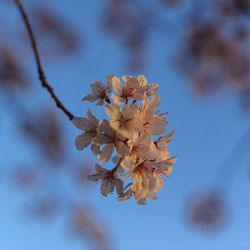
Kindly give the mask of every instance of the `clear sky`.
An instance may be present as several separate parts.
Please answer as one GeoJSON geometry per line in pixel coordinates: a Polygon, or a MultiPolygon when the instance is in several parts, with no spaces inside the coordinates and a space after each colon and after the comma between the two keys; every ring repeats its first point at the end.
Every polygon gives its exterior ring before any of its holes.
{"type": "MultiPolygon", "coordinates": [[[[250,202],[249,195],[250,183],[247,174],[247,166],[250,161],[250,157],[245,157],[239,165],[239,159],[244,157],[236,154],[234,159],[227,163],[228,169],[238,169],[230,186],[225,188],[229,214],[227,223],[222,231],[206,233],[198,230],[188,225],[185,219],[185,212],[187,208],[187,199],[192,192],[213,184],[218,173],[219,166],[229,154],[249,126],[249,121],[241,112],[234,95],[230,93],[209,98],[203,99],[194,95],[185,79],[171,64],[167,62],[167,58],[177,54],[179,41],[178,35],[183,27],[180,18],[173,32],[173,36],[166,40],[159,34],[154,34],[150,39],[147,66],[139,72],[129,72],[124,63],[126,54],[116,42],[106,35],[100,26],[103,1],[99,0],[87,1],[54,0],[52,5],[48,1],[44,2],[56,9],[71,21],[83,38],[83,52],[60,63],[51,65],[44,60],[45,71],[51,84],[62,101],[73,113],[79,116],[84,116],[88,108],[92,106],[94,113],[101,118],[103,109],[80,101],[90,91],[89,84],[96,80],[104,80],[106,75],[112,73],[119,77],[125,74],[144,74],[150,82],[157,82],[160,86],[159,94],[162,99],[160,110],[168,113],[168,132],[174,127],[176,132],[170,147],[171,155],[179,157],[175,165],[171,177],[167,179],[163,189],[159,193],[158,201],[149,200],[147,206],[139,206],[132,199],[119,204],[114,195],[107,198],[101,196],[98,185],[93,187],[93,191],[88,195],[88,199],[92,201],[98,216],[103,217],[111,236],[115,250],[236,250],[250,250],[250,202]]],[[[66,235],[63,217],[51,223],[41,223],[28,220],[20,215],[19,205],[23,198],[22,193],[18,193],[1,178],[0,183],[1,208],[0,217],[0,250],[69,250],[86,249],[66,235]]],[[[0,165],[2,172],[8,163],[14,161],[18,154],[25,154],[17,145],[15,128],[9,116],[1,105],[0,112],[5,114],[1,120],[0,143],[1,154],[0,165]]],[[[73,151],[80,157],[92,158],[89,151],[83,152],[76,152],[73,142],[79,131],[70,124],[66,117],[60,114],[65,125],[70,131],[70,137],[73,151]]],[[[0,13],[13,16],[14,20],[21,25],[21,20],[13,7],[0,5],[0,13]]],[[[37,87],[36,91],[41,92],[40,97],[50,105],[54,105],[47,94],[43,89],[37,87]]],[[[37,73],[33,65],[30,69],[35,78],[37,73]]],[[[29,5],[31,1],[22,1],[29,5]]]]}

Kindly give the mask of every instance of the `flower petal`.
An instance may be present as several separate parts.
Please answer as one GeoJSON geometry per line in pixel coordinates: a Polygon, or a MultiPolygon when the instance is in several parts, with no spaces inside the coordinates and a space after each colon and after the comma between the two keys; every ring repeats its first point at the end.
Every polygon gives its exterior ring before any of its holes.
{"type": "Polygon", "coordinates": [[[111,97],[114,101],[115,105],[116,104],[122,105],[121,104],[126,102],[126,99],[123,97],[121,97],[113,93],[111,96],[111,97]]]}
{"type": "Polygon", "coordinates": [[[143,75],[138,75],[138,78],[137,78],[140,84],[140,86],[148,85],[147,84],[147,80],[145,76],[143,75]]]}
{"type": "Polygon", "coordinates": [[[79,129],[82,130],[86,130],[88,129],[90,125],[90,121],[86,118],[79,117],[75,117],[72,119],[72,123],[79,129]]]}
{"type": "Polygon", "coordinates": [[[82,134],[76,137],[75,141],[75,145],[77,149],[77,150],[81,150],[86,147],[90,145],[88,144],[90,144],[92,140],[92,136],[89,134],[87,133],[83,133],[85,134],[82,134]]]}
{"type": "Polygon", "coordinates": [[[131,198],[133,194],[133,192],[130,188],[128,191],[118,197],[117,198],[118,201],[123,201],[127,200],[131,198]]]}
{"type": "Polygon", "coordinates": [[[114,90],[117,94],[122,95],[123,91],[123,88],[121,84],[120,83],[120,79],[116,77],[113,77],[112,79],[112,83],[114,90]]]}
{"type": "Polygon", "coordinates": [[[90,85],[92,89],[93,94],[98,97],[98,99],[102,96],[104,92],[104,88],[103,83],[99,81],[95,81],[95,82],[94,84],[90,84],[90,85]]]}
{"type": "Polygon", "coordinates": [[[122,141],[118,141],[115,145],[116,146],[117,154],[120,155],[118,156],[122,158],[130,154],[130,150],[128,146],[123,142],[122,141]]]}
{"type": "Polygon", "coordinates": [[[107,104],[105,107],[106,112],[110,118],[115,119],[119,117],[120,111],[120,105],[116,104],[107,104]]]}
{"type": "Polygon", "coordinates": [[[95,104],[98,106],[102,106],[104,104],[105,100],[104,98],[103,99],[99,99],[101,100],[95,104]]]}
{"type": "Polygon", "coordinates": [[[98,98],[99,100],[99,97],[93,94],[89,94],[85,96],[82,100],[83,101],[90,101],[92,103],[96,101],[98,98]]]}
{"type": "Polygon", "coordinates": [[[110,171],[102,167],[98,164],[95,164],[95,168],[97,172],[97,173],[101,173],[106,174],[110,171]]]}
{"type": "Polygon", "coordinates": [[[164,171],[167,171],[167,174],[170,174],[172,171],[172,167],[175,163],[177,159],[177,157],[173,157],[171,158],[170,158],[162,162],[156,163],[155,165],[158,170],[166,172],[164,171]]]}
{"type": "Polygon", "coordinates": [[[88,109],[87,114],[87,115],[89,119],[90,123],[96,126],[98,125],[99,121],[94,115],[95,114],[93,114],[91,109],[88,109]]]}
{"type": "Polygon", "coordinates": [[[147,197],[145,198],[135,197],[136,203],[140,205],[146,205],[147,203],[147,197]]]}
{"type": "Polygon", "coordinates": [[[123,184],[124,184],[123,180],[119,179],[120,178],[115,178],[114,181],[116,188],[117,195],[120,195],[118,196],[122,195],[123,189],[123,184]]]}
{"type": "Polygon", "coordinates": [[[154,192],[153,192],[149,194],[149,197],[153,199],[154,200],[158,199],[158,197],[156,193],[154,192]]]}
{"type": "Polygon", "coordinates": [[[106,77],[106,84],[107,82],[106,92],[107,96],[111,91],[112,87],[112,80],[114,77],[114,75],[112,74],[108,74],[106,77]]]}
{"type": "Polygon", "coordinates": [[[100,146],[95,144],[91,144],[91,150],[94,155],[95,155],[99,154],[100,150],[100,146]]]}
{"type": "Polygon", "coordinates": [[[103,147],[103,148],[99,155],[99,160],[103,163],[105,163],[109,161],[114,151],[114,145],[111,143],[107,144],[103,147]]]}
{"type": "Polygon", "coordinates": [[[101,188],[101,192],[106,198],[108,195],[108,194],[113,192],[115,187],[114,181],[113,183],[110,178],[104,178],[102,181],[101,188]]]}

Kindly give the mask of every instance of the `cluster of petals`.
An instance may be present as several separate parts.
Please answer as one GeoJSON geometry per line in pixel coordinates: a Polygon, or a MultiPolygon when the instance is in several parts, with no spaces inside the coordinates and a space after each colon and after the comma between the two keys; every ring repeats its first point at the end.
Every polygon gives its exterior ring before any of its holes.
{"type": "Polygon", "coordinates": [[[148,198],[157,199],[158,197],[156,193],[163,187],[164,181],[172,172],[172,168],[176,161],[176,157],[171,158],[167,148],[175,131],[173,129],[169,134],[161,136],[166,132],[167,119],[165,113],[161,114],[157,111],[161,103],[161,99],[157,92],[159,85],[155,84],[148,84],[147,79],[141,75],[137,77],[126,75],[122,77],[124,84],[122,85],[119,79],[111,74],[106,77],[106,84],[98,81],[90,85],[93,93],[88,95],[82,100],[87,100],[91,102],[100,101],[95,105],[102,106],[106,101],[105,110],[107,115],[110,119],[104,119],[100,121],[95,117],[90,108],[87,113],[88,118],[76,117],[72,120],[73,124],[79,129],[83,131],[75,140],[76,147],[79,151],[91,144],[91,151],[98,156],[99,161],[104,164],[109,162],[116,151],[116,156],[112,158],[115,165],[111,171],[96,164],[96,173],[88,177],[89,180],[101,182],[101,193],[105,196],[113,192],[115,188],[118,195],[118,200],[123,201],[134,197],[137,203],[145,205],[148,198]],[[129,178],[132,180],[124,187],[124,181],[129,178]],[[112,90],[112,86],[115,93],[110,94],[112,90]],[[161,137],[156,139],[156,135],[161,137]]]}

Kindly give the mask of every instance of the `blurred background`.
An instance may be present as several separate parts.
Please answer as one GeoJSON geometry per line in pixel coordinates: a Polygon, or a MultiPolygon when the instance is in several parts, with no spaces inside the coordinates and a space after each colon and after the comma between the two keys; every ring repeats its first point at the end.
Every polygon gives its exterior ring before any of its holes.
{"type": "Polygon", "coordinates": [[[0,193],[1,200],[0,225],[0,250],[76,250],[80,249],[145,250],[221,250],[250,249],[250,158],[249,154],[250,136],[249,120],[250,114],[250,0],[109,0],[76,1],[22,0],[36,37],[44,69],[49,82],[64,105],[76,116],[86,116],[87,109],[91,107],[98,118],[103,118],[103,108],[87,102],[81,102],[82,98],[90,92],[90,84],[97,80],[104,81],[107,74],[113,74],[120,78],[125,74],[137,75],[144,74],[150,83],[160,84],[159,94],[163,100],[159,111],[168,112],[168,131],[176,130],[170,150],[172,156],[178,156],[172,175],[168,178],[156,201],[150,200],[146,206],[138,206],[133,199],[125,202],[118,202],[114,194],[106,198],[99,193],[100,185],[87,181],[86,176],[94,172],[94,166],[98,161],[88,149],[77,151],[73,142],[79,132],[55,105],[49,95],[41,86],[29,40],[22,20],[13,1],[1,0],[0,5],[0,193]]]}

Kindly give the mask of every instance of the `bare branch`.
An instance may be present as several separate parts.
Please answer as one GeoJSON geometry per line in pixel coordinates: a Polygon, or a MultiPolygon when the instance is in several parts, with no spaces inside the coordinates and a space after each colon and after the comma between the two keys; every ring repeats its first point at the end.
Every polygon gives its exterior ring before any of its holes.
{"type": "Polygon", "coordinates": [[[38,50],[37,45],[34,34],[31,27],[28,17],[24,9],[20,0],[14,0],[22,17],[28,33],[30,39],[36,62],[39,78],[43,87],[49,92],[57,107],[63,111],[67,116],[70,119],[68,120],[72,120],[74,117],[65,107],[57,97],[55,94],[53,89],[48,83],[42,67],[40,56],[38,50]]]}

